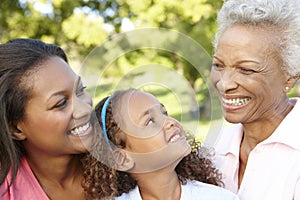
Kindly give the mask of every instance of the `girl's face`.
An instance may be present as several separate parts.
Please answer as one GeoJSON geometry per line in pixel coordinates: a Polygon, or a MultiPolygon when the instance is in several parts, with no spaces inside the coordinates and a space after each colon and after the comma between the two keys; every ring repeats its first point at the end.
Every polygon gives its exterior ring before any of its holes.
{"type": "Polygon", "coordinates": [[[28,156],[38,155],[39,156],[57,156],[82,153],[86,151],[86,145],[90,142],[93,131],[90,122],[90,117],[92,110],[92,101],[90,96],[84,91],[84,87],[80,79],[72,70],[65,61],[58,57],[52,57],[41,65],[35,73],[28,78],[28,84],[32,85],[32,93],[25,107],[25,116],[23,120],[17,124],[17,134],[15,134],[18,139],[22,138],[28,156]]]}
{"type": "MultiPolygon", "coordinates": [[[[186,136],[180,123],[176,120],[168,115],[165,108],[155,97],[148,93],[137,91],[129,92],[122,97],[118,107],[119,113],[116,118],[122,132],[126,134],[126,150],[130,152],[146,154],[160,151],[169,154],[172,152],[166,152],[165,149],[171,144],[176,146],[176,148],[181,149],[177,159],[188,154],[190,150],[189,145],[186,140],[186,136]],[[164,152],[160,150],[164,149],[164,152]]],[[[167,159],[169,155],[165,155],[167,159]]]]}
{"type": "Polygon", "coordinates": [[[276,45],[278,42],[277,38],[278,34],[272,32],[268,29],[257,29],[245,26],[236,25],[227,29],[221,37],[215,54],[213,57],[213,65],[211,69],[211,80],[215,87],[219,95],[224,113],[225,117],[229,122],[236,123],[249,123],[257,120],[266,119],[270,119],[283,111],[286,104],[287,97],[284,89],[289,77],[283,69],[283,64],[276,45]]]}

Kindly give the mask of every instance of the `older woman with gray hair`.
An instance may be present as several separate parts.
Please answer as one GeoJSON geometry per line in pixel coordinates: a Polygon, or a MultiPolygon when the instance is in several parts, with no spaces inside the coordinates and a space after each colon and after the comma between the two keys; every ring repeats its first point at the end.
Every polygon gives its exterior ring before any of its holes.
{"type": "Polygon", "coordinates": [[[223,174],[223,179],[226,188],[238,194],[241,200],[300,200],[300,133],[299,129],[300,109],[300,98],[289,98],[287,94],[294,86],[300,77],[300,0],[230,0],[225,2],[218,15],[218,28],[214,42],[215,49],[211,71],[211,80],[218,94],[225,119],[230,122],[230,126],[224,126],[220,131],[214,147],[216,151],[216,164],[223,174]]]}

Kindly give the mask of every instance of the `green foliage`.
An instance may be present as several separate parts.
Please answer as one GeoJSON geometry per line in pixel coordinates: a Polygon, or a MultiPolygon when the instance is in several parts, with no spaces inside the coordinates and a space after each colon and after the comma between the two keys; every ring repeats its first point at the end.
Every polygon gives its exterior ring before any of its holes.
{"type": "MultiPolygon", "coordinates": [[[[134,24],[135,28],[157,27],[175,30],[188,36],[197,42],[211,55],[212,51],[211,41],[216,28],[215,22],[216,14],[222,4],[222,0],[137,0],[54,0],[50,1],[44,0],[2,0],[0,10],[0,43],[19,37],[27,37],[41,39],[46,42],[58,44],[64,48],[72,61],[78,62],[82,62],[84,57],[94,48],[100,45],[111,38],[114,34],[120,33],[124,30],[122,24],[123,19],[128,19],[134,24]],[[103,25],[109,25],[114,28],[109,32],[103,25]],[[47,7],[48,13],[42,10],[41,5],[47,7]]],[[[201,76],[194,66],[175,52],[168,52],[161,50],[150,50],[138,49],[127,54],[112,62],[107,74],[103,77],[113,81],[119,78],[127,71],[136,67],[152,63],[156,63],[176,70],[186,78],[191,86],[197,94],[197,100],[203,102],[207,102],[208,92],[205,84],[201,76]]],[[[202,72],[204,76],[208,76],[209,72],[209,66],[205,65],[202,72]]],[[[200,56],[194,59],[201,59],[200,56]]]]}
{"type": "Polygon", "coordinates": [[[70,17],[63,21],[62,26],[63,31],[64,33],[69,39],[74,40],[79,44],[81,44],[88,48],[95,45],[96,44],[100,44],[106,40],[107,38],[107,33],[103,28],[103,21],[104,21],[102,17],[97,15],[86,15],[82,12],[80,11],[78,12],[74,12],[70,17]]]}

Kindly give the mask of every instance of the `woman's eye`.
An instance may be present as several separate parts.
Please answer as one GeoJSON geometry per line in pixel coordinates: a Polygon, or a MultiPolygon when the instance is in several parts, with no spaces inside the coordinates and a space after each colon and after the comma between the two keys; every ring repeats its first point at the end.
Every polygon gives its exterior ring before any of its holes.
{"type": "Polygon", "coordinates": [[[54,108],[62,108],[67,104],[67,100],[65,99],[62,100],[55,105],[54,108]]]}
{"type": "Polygon", "coordinates": [[[219,70],[223,69],[224,67],[224,65],[216,63],[213,63],[212,66],[214,69],[219,70]]]}
{"type": "Polygon", "coordinates": [[[249,68],[240,68],[240,71],[245,74],[249,74],[256,73],[256,71],[249,68]]]}
{"type": "Polygon", "coordinates": [[[83,94],[86,88],[86,86],[82,86],[78,89],[77,94],[79,95],[83,94]]]}

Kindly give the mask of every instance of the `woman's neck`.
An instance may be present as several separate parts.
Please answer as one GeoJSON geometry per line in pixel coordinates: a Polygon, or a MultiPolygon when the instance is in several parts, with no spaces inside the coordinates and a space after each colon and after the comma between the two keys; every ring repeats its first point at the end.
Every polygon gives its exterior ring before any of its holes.
{"type": "Polygon", "coordinates": [[[179,200],[181,195],[181,185],[176,172],[174,170],[171,172],[166,172],[169,171],[165,169],[159,171],[147,173],[139,174],[132,174],[133,177],[137,180],[140,192],[142,199],[152,200],[179,200]]]}
{"type": "Polygon", "coordinates": [[[297,101],[289,100],[287,99],[286,103],[281,105],[276,109],[275,110],[277,111],[269,115],[270,117],[268,118],[260,119],[250,123],[243,123],[244,134],[240,145],[239,160],[240,165],[239,168],[239,181],[238,183],[239,187],[242,181],[247,164],[248,158],[250,153],[257,145],[271,136],[282,121],[288,114],[293,108],[296,102],[297,101]]]}
{"type": "Polygon", "coordinates": [[[244,133],[243,139],[241,145],[247,145],[247,148],[251,150],[259,143],[265,140],[273,134],[273,133],[282,121],[288,114],[293,108],[296,102],[288,99],[287,98],[286,102],[274,109],[274,111],[268,114],[268,116],[259,119],[248,123],[243,123],[244,133]]]}
{"type": "Polygon", "coordinates": [[[84,193],[83,189],[81,185],[82,179],[82,171],[80,161],[80,157],[77,155],[67,157],[51,158],[44,159],[40,158],[41,159],[35,159],[27,156],[27,160],[29,165],[41,186],[44,191],[50,199],[63,199],[71,197],[75,200],[80,199],[84,199],[84,193]]]}
{"type": "Polygon", "coordinates": [[[57,157],[48,157],[44,159],[40,157],[37,160],[33,157],[27,156],[27,160],[32,170],[38,179],[44,179],[48,181],[56,182],[63,185],[63,183],[69,179],[73,179],[75,178],[77,174],[81,174],[81,170],[80,157],[77,155],[71,155],[73,156],[57,157]]]}

